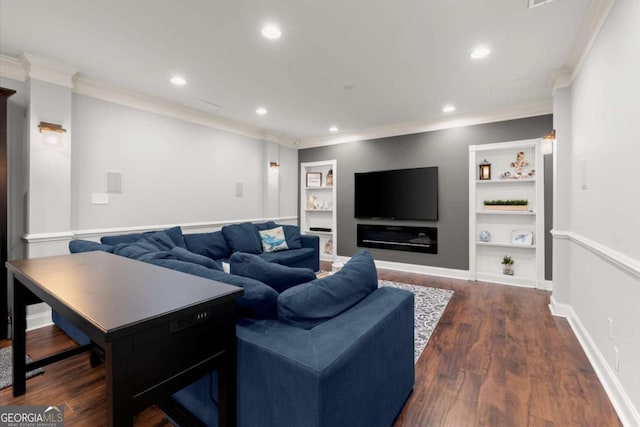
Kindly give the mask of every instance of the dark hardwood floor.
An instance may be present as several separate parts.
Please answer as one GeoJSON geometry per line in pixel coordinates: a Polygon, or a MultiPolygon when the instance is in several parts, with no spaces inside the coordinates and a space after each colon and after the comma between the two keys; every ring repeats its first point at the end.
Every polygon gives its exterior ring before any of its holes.
{"type": "MultiPolygon", "coordinates": [[[[413,392],[395,423],[395,427],[418,426],[615,426],[621,425],[600,383],[566,320],[551,316],[548,309],[549,293],[544,291],[380,270],[380,278],[413,284],[452,289],[455,293],[416,366],[416,380],[413,392]]],[[[45,367],[45,374],[27,380],[27,394],[13,399],[11,387],[0,391],[0,405],[65,405],[65,426],[100,426],[105,424],[105,384],[103,367],[91,368],[86,353],[45,367]]],[[[74,345],[56,326],[50,326],[28,333],[27,351],[34,358],[74,345]]],[[[155,406],[136,416],[135,426],[168,426],[172,425],[155,406]]],[[[2,340],[0,347],[11,345],[9,340],[2,340]]]]}

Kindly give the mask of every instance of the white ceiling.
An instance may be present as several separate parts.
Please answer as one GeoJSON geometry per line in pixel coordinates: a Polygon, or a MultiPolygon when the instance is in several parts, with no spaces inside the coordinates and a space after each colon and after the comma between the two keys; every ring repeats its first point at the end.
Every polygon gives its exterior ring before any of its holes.
{"type": "Polygon", "coordinates": [[[407,122],[435,122],[449,116],[479,114],[483,111],[512,108],[551,99],[550,73],[565,66],[590,5],[591,0],[558,0],[529,10],[526,0],[217,0],[122,0],[100,1],[72,0],[0,0],[0,53],[16,57],[28,53],[76,67],[82,75],[125,89],[167,100],[301,140],[328,135],[332,124],[349,133],[407,122]],[[263,23],[274,20],[282,27],[283,36],[275,42],[264,38],[259,34],[263,23]],[[477,44],[490,45],[491,56],[475,62],[468,55],[477,44]],[[181,88],[169,84],[169,78],[175,74],[183,75],[189,83],[181,88]],[[447,116],[441,108],[451,102],[458,110],[447,116]],[[254,113],[258,105],[268,108],[268,114],[260,117],[254,113]],[[199,100],[221,105],[216,108],[199,100]]]}

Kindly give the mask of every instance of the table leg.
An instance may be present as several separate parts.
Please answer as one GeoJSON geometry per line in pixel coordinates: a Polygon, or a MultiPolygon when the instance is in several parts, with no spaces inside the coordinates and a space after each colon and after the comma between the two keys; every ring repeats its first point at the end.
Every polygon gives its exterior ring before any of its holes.
{"type": "Polygon", "coordinates": [[[224,361],[221,368],[218,372],[218,388],[219,392],[218,423],[220,427],[236,427],[237,395],[237,355],[236,346],[237,344],[234,330],[233,340],[227,347],[227,351],[225,352],[224,361]]]}
{"type": "Polygon", "coordinates": [[[26,364],[25,360],[26,354],[26,293],[27,291],[23,284],[18,281],[12,274],[13,288],[13,311],[12,334],[13,392],[13,396],[16,397],[25,394],[26,390],[26,364]]]}
{"type": "Polygon", "coordinates": [[[110,427],[120,427],[133,426],[133,393],[131,385],[132,377],[131,367],[132,355],[132,340],[130,336],[126,336],[121,339],[107,344],[104,349],[106,358],[105,362],[107,425],[110,427]]]}

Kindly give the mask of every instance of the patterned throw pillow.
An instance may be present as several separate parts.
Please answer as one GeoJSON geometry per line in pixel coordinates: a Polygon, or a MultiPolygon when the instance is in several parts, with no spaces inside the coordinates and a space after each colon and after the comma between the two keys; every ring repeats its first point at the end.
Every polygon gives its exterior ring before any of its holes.
{"type": "Polygon", "coordinates": [[[280,226],[272,229],[264,230],[259,231],[262,242],[264,252],[267,253],[285,250],[289,249],[286,241],[284,231],[282,226],[280,226]]]}

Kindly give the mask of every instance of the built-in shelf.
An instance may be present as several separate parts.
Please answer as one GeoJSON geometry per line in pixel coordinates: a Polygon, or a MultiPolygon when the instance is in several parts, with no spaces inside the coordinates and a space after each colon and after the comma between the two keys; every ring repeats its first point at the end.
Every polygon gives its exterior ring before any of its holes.
{"type": "Polygon", "coordinates": [[[337,201],[336,197],[337,187],[337,164],[336,160],[321,161],[301,163],[300,168],[300,227],[303,234],[318,236],[320,240],[320,258],[324,260],[334,260],[337,256],[337,201]],[[320,174],[320,180],[315,181],[320,185],[311,187],[307,185],[307,173],[320,174]],[[311,227],[333,230],[331,231],[311,231],[311,227]],[[331,207],[331,209],[324,208],[331,207]]]}
{"type": "Polygon", "coordinates": [[[332,236],[333,234],[333,232],[320,231],[306,230],[303,232],[306,234],[318,235],[323,236],[332,236]]]}
{"type": "Polygon", "coordinates": [[[477,241],[476,244],[482,246],[509,247],[507,248],[529,249],[535,249],[537,245],[532,245],[514,244],[510,243],[494,242],[489,242],[477,241]]]}
{"type": "Polygon", "coordinates": [[[537,212],[523,211],[502,211],[484,210],[480,210],[476,212],[478,213],[476,214],[486,215],[510,215],[531,216],[535,216],[537,212]]]}
{"type": "Polygon", "coordinates": [[[472,279],[519,286],[546,288],[544,262],[545,231],[544,226],[544,159],[541,152],[539,139],[476,145],[469,146],[469,268],[472,279]],[[483,203],[488,200],[528,200],[527,210],[499,210],[487,209],[483,203]],[[534,244],[527,245],[511,243],[515,233],[532,233],[534,244]],[[479,166],[485,159],[490,163],[492,180],[479,180],[479,166]],[[514,262],[513,267],[515,272],[514,276],[502,274],[503,268],[501,262],[504,256],[510,256],[514,262]],[[535,176],[518,179],[498,179],[508,172],[512,175],[520,173],[524,176],[535,169],[535,176]],[[485,233],[491,236],[489,242],[479,240],[485,233]]]}
{"type": "Polygon", "coordinates": [[[534,182],[537,180],[534,178],[530,178],[526,179],[507,179],[485,180],[476,180],[477,185],[478,184],[504,184],[521,183],[534,182]]]}
{"type": "Polygon", "coordinates": [[[538,286],[538,281],[535,276],[525,275],[520,275],[516,270],[514,275],[505,275],[501,273],[478,273],[476,280],[496,283],[520,286],[525,287],[529,287],[533,288],[538,286]]]}

